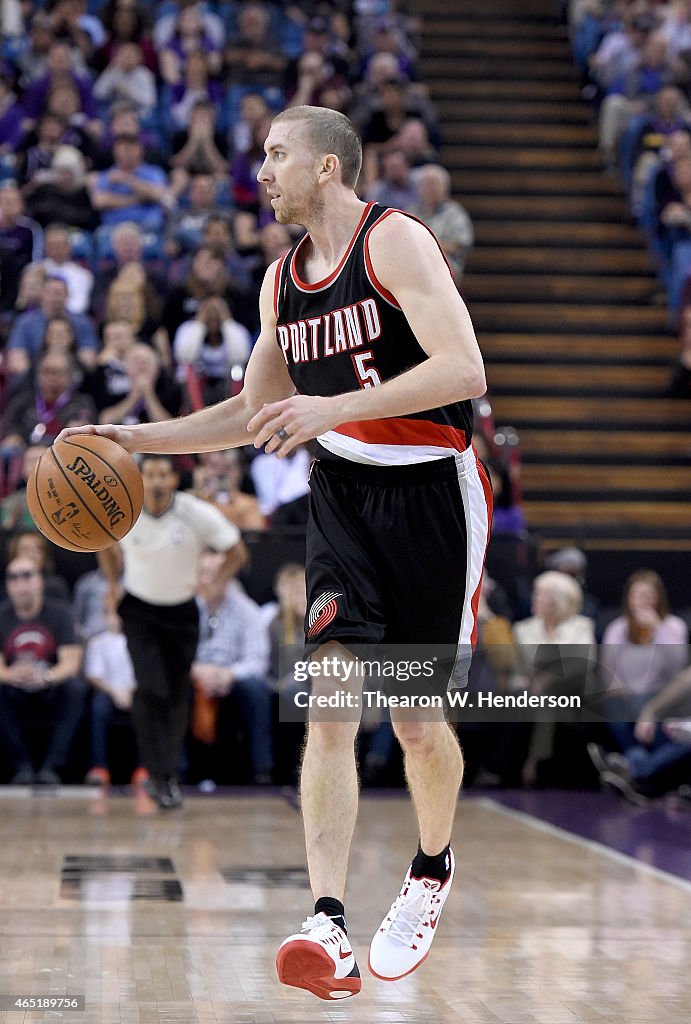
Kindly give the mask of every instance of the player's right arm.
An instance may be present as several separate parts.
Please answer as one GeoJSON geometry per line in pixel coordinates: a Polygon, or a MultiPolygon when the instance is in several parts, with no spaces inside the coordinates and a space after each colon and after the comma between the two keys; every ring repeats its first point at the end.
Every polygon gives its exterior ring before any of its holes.
{"type": "Polygon", "coordinates": [[[251,443],[255,436],[247,431],[247,423],[264,405],[290,397],[295,390],[275,336],[274,289],[277,261],[266,271],[259,298],[261,330],[247,365],[243,390],[236,396],[187,416],[161,422],[129,426],[107,424],[68,428],[62,431],[57,441],[78,433],[97,434],[110,438],[130,452],[180,454],[219,450],[251,443]]]}

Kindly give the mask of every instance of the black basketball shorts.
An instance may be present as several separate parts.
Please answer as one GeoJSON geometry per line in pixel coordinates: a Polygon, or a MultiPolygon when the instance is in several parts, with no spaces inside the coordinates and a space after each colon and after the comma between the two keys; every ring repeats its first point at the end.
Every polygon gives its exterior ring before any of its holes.
{"type": "Polygon", "coordinates": [[[366,644],[434,644],[474,646],[481,578],[491,519],[492,499],[488,476],[472,448],[454,456],[426,463],[388,467],[322,460],[315,462],[311,475],[310,516],[307,529],[307,611],[305,627],[307,649],[313,651],[330,640],[347,646],[366,644]]]}

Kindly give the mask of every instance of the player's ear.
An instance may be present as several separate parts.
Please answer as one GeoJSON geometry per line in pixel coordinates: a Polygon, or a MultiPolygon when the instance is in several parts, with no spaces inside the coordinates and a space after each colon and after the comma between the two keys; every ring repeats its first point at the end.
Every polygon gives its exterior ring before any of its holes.
{"type": "Polygon", "coordinates": [[[320,169],[320,177],[324,180],[334,177],[340,164],[338,157],[334,154],[328,154],[322,159],[320,169]]]}

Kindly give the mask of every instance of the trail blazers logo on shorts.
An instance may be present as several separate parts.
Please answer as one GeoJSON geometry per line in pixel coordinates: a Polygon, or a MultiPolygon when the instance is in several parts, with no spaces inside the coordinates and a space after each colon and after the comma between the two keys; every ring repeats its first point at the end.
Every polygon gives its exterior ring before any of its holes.
{"type": "Polygon", "coordinates": [[[332,622],[336,615],[338,610],[338,600],[343,594],[339,592],[328,592],[319,596],[313,603],[309,611],[307,637],[312,637],[316,635],[332,622]]]}

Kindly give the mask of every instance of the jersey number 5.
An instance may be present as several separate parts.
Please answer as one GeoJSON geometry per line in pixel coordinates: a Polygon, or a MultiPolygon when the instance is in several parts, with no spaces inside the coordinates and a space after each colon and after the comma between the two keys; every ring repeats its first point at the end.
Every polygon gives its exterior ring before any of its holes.
{"type": "Polygon", "coordinates": [[[353,362],[358,376],[360,387],[367,389],[373,387],[380,386],[382,382],[378,372],[374,366],[367,366],[367,363],[374,359],[374,354],[370,351],[359,353],[352,355],[353,362]]]}

